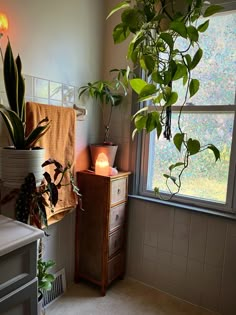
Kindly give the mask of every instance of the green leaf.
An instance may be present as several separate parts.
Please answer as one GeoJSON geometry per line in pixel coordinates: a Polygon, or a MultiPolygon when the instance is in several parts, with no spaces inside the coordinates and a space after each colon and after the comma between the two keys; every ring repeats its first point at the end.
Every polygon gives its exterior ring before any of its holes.
{"type": "Polygon", "coordinates": [[[181,37],[186,38],[187,38],[187,31],[186,27],[184,23],[180,21],[172,21],[170,24],[170,29],[174,31],[180,35],[181,37]]]}
{"type": "Polygon", "coordinates": [[[123,24],[127,25],[132,32],[134,32],[139,29],[140,19],[141,17],[139,11],[135,9],[128,8],[122,12],[121,17],[123,24]]]}
{"type": "Polygon", "coordinates": [[[216,160],[220,159],[220,151],[217,149],[219,148],[217,148],[212,144],[208,145],[207,148],[213,152],[215,157],[215,161],[218,161],[216,160]]]}
{"type": "Polygon", "coordinates": [[[141,113],[147,112],[149,108],[148,107],[147,105],[146,107],[144,107],[139,110],[132,116],[132,120],[138,115],[141,113]]]}
{"type": "Polygon", "coordinates": [[[174,182],[172,183],[176,183],[177,178],[173,176],[167,174],[163,174],[164,177],[168,179],[166,180],[170,179],[174,182]]]}
{"type": "Polygon", "coordinates": [[[187,69],[185,65],[181,64],[177,64],[177,67],[174,75],[172,79],[173,80],[178,80],[183,77],[187,75],[187,69]]]}
{"type": "Polygon", "coordinates": [[[136,48],[145,38],[143,35],[143,31],[140,31],[136,33],[136,34],[131,41],[129,45],[128,50],[127,58],[129,59],[131,58],[133,53],[136,48]]]}
{"type": "Polygon", "coordinates": [[[147,116],[146,126],[146,130],[148,133],[155,129],[157,129],[158,138],[161,135],[159,134],[160,128],[160,120],[159,116],[160,116],[158,112],[156,111],[152,111],[154,112],[149,112],[147,116]]]}
{"type": "Polygon", "coordinates": [[[187,55],[184,55],[184,59],[187,64],[189,70],[190,68],[191,70],[191,60],[192,62],[191,57],[189,54],[185,54],[187,55]]]}
{"type": "Polygon", "coordinates": [[[157,83],[159,84],[163,84],[164,82],[164,81],[162,77],[158,71],[156,71],[152,73],[152,80],[157,83]]]}
{"type": "Polygon", "coordinates": [[[197,93],[199,89],[200,84],[199,80],[195,79],[192,79],[190,83],[189,89],[190,91],[190,97],[191,97],[197,93]]]}
{"type": "Polygon", "coordinates": [[[16,64],[14,59],[13,54],[10,43],[10,41],[8,41],[4,57],[3,64],[4,78],[5,88],[10,108],[16,113],[18,114],[18,73],[16,64]]]}
{"type": "Polygon", "coordinates": [[[191,70],[195,68],[200,61],[202,57],[203,53],[202,49],[200,47],[195,54],[192,60],[191,64],[191,68],[190,68],[191,70]]]}
{"type": "Polygon", "coordinates": [[[127,26],[128,25],[126,25],[122,23],[121,23],[117,25],[116,25],[113,31],[113,39],[115,44],[123,42],[128,36],[129,36],[130,32],[127,26]]]}
{"type": "Polygon", "coordinates": [[[173,49],[174,44],[173,37],[168,33],[161,33],[160,35],[160,39],[161,37],[165,43],[169,46],[171,52],[173,49]]]}
{"type": "Polygon", "coordinates": [[[204,32],[206,31],[209,25],[209,20],[206,21],[200,25],[198,27],[198,31],[203,33],[204,32]]]}
{"type": "Polygon", "coordinates": [[[155,62],[153,58],[149,55],[143,55],[140,60],[140,65],[142,69],[147,70],[148,70],[148,75],[152,73],[154,69],[155,65],[155,62]]]}
{"type": "Polygon", "coordinates": [[[219,5],[212,5],[208,7],[205,11],[203,15],[203,17],[208,17],[223,10],[225,8],[219,5]]]}
{"type": "Polygon", "coordinates": [[[136,116],[134,120],[135,127],[136,127],[138,131],[139,131],[143,129],[145,129],[146,125],[147,117],[149,116],[145,116],[140,114],[136,116]]]}
{"type": "Polygon", "coordinates": [[[156,86],[152,84],[145,84],[147,85],[143,87],[139,94],[139,98],[141,98],[153,95],[156,91],[156,86]]]}
{"type": "Polygon", "coordinates": [[[50,127],[51,122],[49,121],[47,117],[46,118],[42,120],[38,123],[37,127],[32,130],[30,134],[26,137],[25,142],[25,149],[28,149],[33,147],[36,143],[47,131],[50,127]]]}
{"type": "Polygon", "coordinates": [[[173,139],[173,143],[174,141],[175,146],[178,150],[180,153],[182,145],[182,144],[184,140],[184,133],[179,133],[175,134],[175,135],[173,139]]]}
{"type": "Polygon", "coordinates": [[[138,78],[134,78],[136,79],[131,79],[130,82],[130,84],[133,90],[138,94],[140,94],[140,93],[145,86],[147,85],[146,81],[138,78]]]}
{"type": "Polygon", "coordinates": [[[158,187],[156,187],[155,186],[154,191],[155,196],[159,196],[158,197],[160,196],[160,192],[158,187]]]}
{"type": "Polygon", "coordinates": [[[171,171],[175,168],[181,166],[185,165],[184,164],[183,162],[178,162],[169,166],[169,170],[171,171]]]}
{"type": "Polygon", "coordinates": [[[112,10],[109,14],[106,19],[107,19],[112,15],[119,10],[129,7],[130,7],[130,1],[123,1],[119,3],[112,9],[112,10]]]}
{"type": "Polygon", "coordinates": [[[194,26],[190,25],[191,26],[187,27],[187,33],[190,40],[194,42],[197,42],[199,37],[198,31],[194,26]]]}
{"type": "Polygon", "coordinates": [[[22,70],[22,65],[21,60],[19,54],[16,59],[16,63],[18,75],[18,114],[21,120],[24,121],[25,121],[25,103],[24,99],[25,93],[25,82],[21,72],[22,70]]]}
{"type": "Polygon", "coordinates": [[[166,106],[170,106],[176,103],[178,99],[178,93],[176,92],[171,92],[170,96],[169,96],[165,105],[166,106]]]}
{"type": "Polygon", "coordinates": [[[200,148],[200,143],[199,141],[194,139],[194,140],[191,138],[189,138],[187,142],[187,149],[190,155],[193,155],[199,152],[200,148]]]}

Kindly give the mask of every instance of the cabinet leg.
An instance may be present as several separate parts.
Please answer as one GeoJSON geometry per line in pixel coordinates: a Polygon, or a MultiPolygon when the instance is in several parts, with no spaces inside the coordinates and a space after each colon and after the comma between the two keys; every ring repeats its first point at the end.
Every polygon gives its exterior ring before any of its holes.
{"type": "Polygon", "coordinates": [[[104,296],[106,295],[106,287],[105,286],[101,286],[101,295],[104,296]]]}

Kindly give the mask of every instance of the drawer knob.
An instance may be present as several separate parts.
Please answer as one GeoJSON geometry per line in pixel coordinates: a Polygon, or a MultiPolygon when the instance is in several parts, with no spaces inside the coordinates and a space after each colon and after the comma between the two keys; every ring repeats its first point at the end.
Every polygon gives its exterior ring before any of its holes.
{"type": "Polygon", "coordinates": [[[115,218],[116,222],[119,218],[119,215],[117,213],[115,218]]]}
{"type": "Polygon", "coordinates": [[[119,188],[118,187],[117,194],[120,194],[121,193],[121,189],[119,188]]]}

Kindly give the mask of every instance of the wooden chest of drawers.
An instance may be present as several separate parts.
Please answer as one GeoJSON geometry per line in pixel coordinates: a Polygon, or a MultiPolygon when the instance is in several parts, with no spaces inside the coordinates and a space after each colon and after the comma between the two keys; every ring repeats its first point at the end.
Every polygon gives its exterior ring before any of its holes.
{"type": "Polygon", "coordinates": [[[80,278],[86,279],[100,286],[102,295],[105,295],[107,286],[115,279],[124,275],[125,269],[125,245],[126,223],[126,206],[127,200],[128,178],[129,172],[122,172],[114,176],[101,176],[88,171],[77,172],[78,178],[78,184],[82,198],[82,206],[83,210],[77,208],[76,227],[76,243],[75,266],[75,280],[78,282],[80,278]]]}

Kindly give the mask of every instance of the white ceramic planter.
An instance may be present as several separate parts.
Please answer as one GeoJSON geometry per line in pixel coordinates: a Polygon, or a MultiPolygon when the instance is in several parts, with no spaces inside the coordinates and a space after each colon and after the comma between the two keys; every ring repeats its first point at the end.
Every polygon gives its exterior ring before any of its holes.
{"type": "Polygon", "coordinates": [[[95,144],[91,144],[90,146],[90,150],[92,162],[91,168],[93,169],[95,168],[95,164],[99,153],[103,153],[107,156],[109,164],[111,167],[114,165],[115,158],[118,147],[118,145],[111,145],[95,144]]]}
{"type": "Polygon", "coordinates": [[[36,184],[39,185],[43,178],[43,169],[41,166],[44,161],[45,149],[25,150],[18,150],[11,148],[0,148],[0,174],[2,182],[5,187],[18,188],[21,186],[24,181],[24,178],[30,173],[34,173],[36,180],[36,184]]]}

